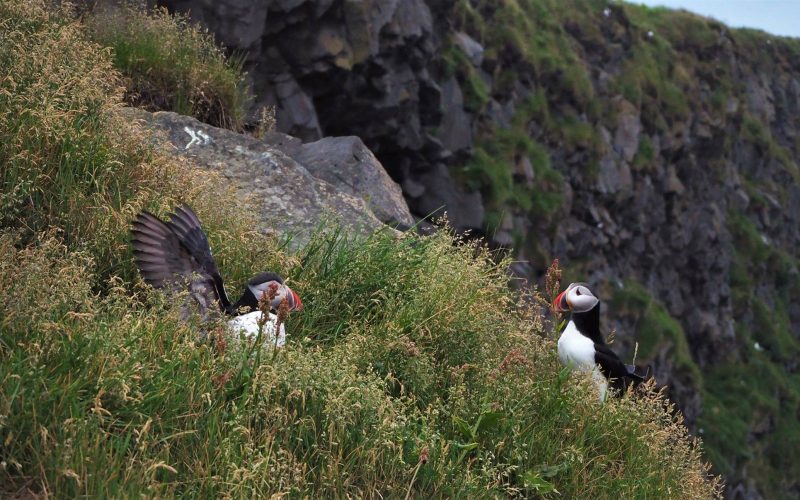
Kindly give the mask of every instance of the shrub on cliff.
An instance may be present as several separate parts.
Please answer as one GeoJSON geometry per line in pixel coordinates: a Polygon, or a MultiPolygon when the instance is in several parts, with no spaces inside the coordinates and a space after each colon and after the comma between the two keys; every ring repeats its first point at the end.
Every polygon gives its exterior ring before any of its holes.
{"type": "Polygon", "coordinates": [[[241,129],[245,119],[248,93],[243,74],[241,57],[225,57],[224,51],[216,45],[212,34],[180,15],[172,16],[165,9],[147,10],[143,4],[132,2],[114,8],[97,9],[85,20],[91,38],[102,45],[112,49],[114,66],[122,73],[126,89],[125,100],[132,105],[153,111],[166,110],[188,115],[215,126],[237,130],[241,129]]]}
{"type": "Polygon", "coordinates": [[[273,240],[251,231],[250,213],[213,175],[165,158],[113,113],[122,100],[106,51],[86,40],[78,25],[30,0],[0,0],[0,71],[9,76],[0,81],[3,202],[8,209],[0,235],[0,397],[0,496],[261,496],[284,493],[296,496],[540,496],[595,497],[666,496],[701,498],[717,494],[718,482],[709,476],[698,447],[658,394],[622,398],[597,406],[591,386],[569,378],[556,359],[551,332],[540,312],[506,287],[505,266],[477,247],[454,243],[446,233],[428,237],[381,232],[365,239],[351,239],[335,229],[320,233],[301,251],[290,255],[273,240]],[[286,274],[307,305],[305,312],[289,319],[289,345],[280,352],[252,356],[222,344],[198,345],[196,331],[163,296],[139,284],[125,240],[130,218],[144,206],[160,214],[180,200],[193,204],[203,221],[230,286],[240,284],[250,271],[267,268],[286,274]]]}

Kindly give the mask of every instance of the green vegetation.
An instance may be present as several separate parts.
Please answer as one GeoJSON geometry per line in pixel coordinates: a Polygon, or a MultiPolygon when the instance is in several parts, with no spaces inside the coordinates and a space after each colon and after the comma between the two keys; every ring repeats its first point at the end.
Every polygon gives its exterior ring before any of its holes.
{"type": "MultiPolygon", "coordinates": [[[[758,96],[758,75],[796,73],[800,50],[799,41],[750,30],[730,29],[719,22],[686,12],[623,3],[588,0],[458,0],[455,7],[455,27],[479,41],[486,50],[481,70],[492,76],[488,97],[517,105],[513,121],[505,130],[498,130],[488,112],[480,115],[481,132],[472,158],[467,162],[465,180],[483,193],[491,224],[501,220],[504,213],[526,214],[539,231],[532,231],[520,245],[540,269],[551,260],[536,243],[561,206],[562,174],[576,180],[579,190],[590,190],[610,136],[612,144],[621,118],[633,114],[642,124],[638,148],[631,165],[634,182],[659,181],[657,171],[685,157],[687,137],[703,146],[691,148],[699,168],[712,170],[720,181],[730,181],[730,164],[747,159],[737,170],[750,203],[749,214],[733,211],[727,216],[736,251],[730,269],[731,298],[736,321],[737,351],[747,358],[723,360],[702,373],[692,358],[682,324],[633,280],[615,292],[613,308],[635,318],[640,359],[646,361],[665,351],[703,396],[703,413],[699,418],[711,459],[720,471],[735,475],[745,469],[768,497],[784,497],[794,484],[786,477],[798,477],[799,455],[784,444],[800,435],[797,422],[799,385],[797,378],[798,340],[792,333],[789,297],[800,297],[797,252],[770,240],[752,214],[789,201],[788,187],[800,181],[800,141],[770,127],[764,109],[753,109],[753,100],[769,100],[758,96]],[[530,186],[513,175],[523,155],[529,155],[534,166],[558,171],[544,182],[538,174],[530,186]],[[764,170],[774,172],[764,179],[754,174],[764,170]]],[[[464,76],[477,71],[464,56],[453,63],[464,76]]],[[[580,276],[581,262],[573,261],[566,274],[580,276]]],[[[486,108],[484,101],[472,111],[486,108]]]]}
{"type": "MultiPolygon", "coordinates": [[[[766,47],[772,47],[770,57],[758,59],[758,64],[763,72],[772,65],[791,65],[792,56],[800,53],[800,45],[793,40],[771,37],[765,33],[742,29],[730,30],[717,21],[681,11],[624,4],[624,10],[641,41],[635,48],[634,53],[619,82],[623,93],[632,102],[641,104],[643,121],[650,120],[646,125],[665,131],[668,125],[687,120],[690,107],[704,109],[713,115],[724,117],[728,99],[736,95],[740,100],[744,92],[743,83],[737,81],[728,65],[720,64],[711,55],[720,51],[719,38],[721,32],[729,33],[740,46],[736,56],[751,63],[755,54],[763,53],[766,47]],[[703,94],[697,87],[697,81],[702,80],[712,83],[714,89],[707,102],[700,98],[703,94]],[[653,32],[652,38],[644,35],[653,32]],[[641,101],[629,98],[642,97],[641,101]]],[[[800,176],[800,170],[792,157],[791,150],[774,139],[763,119],[755,117],[745,110],[742,114],[739,137],[760,147],[762,155],[779,160],[792,174],[796,181],[800,176]]]]}
{"type": "Polygon", "coordinates": [[[800,168],[793,158],[791,153],[788,148],[781,146],[773,137],[769,127],[760,120],[749,113],[745,113],[742,120],[740,131],[742,139],[758,147],[760,153],[766,157],[777,159],[781,164],[785,166],[792,176],[795,181],[800,181],[800,168]]]}
{"type": "Polygon", "coordinates": [[[126,89],[125,99],[128,104],[153,111],[166,110],[192,116],[214,126],[240,130],[244,124],[249,96],[243,74],[241,57],[226,58],[223,50],[216,45],[212,35],[180,15],[171,16],[165,8],[147,11],[143,3],[130,2],[115,8],[99,8],[87,18],[88,33],[95,42],[112,49],[114,65],[124,77],[126,89]]]}
{"type": "MultiPolygon", "coordinates": [[[[0,175],[3,187],[0,203],[0,228],[19,228],[24,243],[52,227],[70,229],[62,235],[66,244],[87,251],[101,271],[98,286],[114,273],[130,280],[135,271],[128,261],[120,261],[120,255],[128,253],[127,228],[132,215],[142,208],[162,210],[182,200],[208,207],[218,204],[215,195],[227,202],[236,198],[222,188],[213,174],[197,172],[155,154],[146,144],[141,132],[114,113],[121,103],[120,79],[113,69],[108,53],[86,38],[83,26],[68,17],[46,12],[37,2],[3,2],[1,19],[3,35],[0,53],[3,74],[15,76],[3,79],[0,95],[0,175]]],[[[214,210],[218,217],[207,221],[211,227],[231,226],[227,216],[235,210],[222,206],[214,210]]]]}
{"type": "Polygon", "coordinates": [[[0,229],[0,287],[9,299],[0,302],[0,496],[117,497],[316,496],[414,497],[555,496],[576,497],[711,497],[718,493],[719,481],[708,476],[698,446],[660,395],[648,393],[596,404],[591,385],[561,369],[542,313],[506,286],[505,262],[496,263],[485,251],[444,234],[428,237],[381,232],[354,240],[335,230],[321,231],[298,253],[288,253],[278,241],[251,231],[250,211],[211,174],[164,157],[113,112],[122,102],[107,51],[85,40],[81,25],[30,0],[0,0],[0,70],[15,77],[0,80],[3,204],[10,208],[0,229]],[[170,299],[140,284],[126,242],[129,219],[144,206],[161,215],[180,200],[192,203],[207,228],[215,254],[233,290],[255,269],[271,268],[288,276],[306,303],[305,311],[288,320],[289,345],[281,351],[261,353],[259,347],[219,341],[209,345],[198,343],[197,325],[184,322],[170,299]]]}
{"type": "Polygon", "coordinates": [[[636,154],[633,161],[633,167],[638,170],[651,170],[655,168],[656,154],[652,142],[646,135],[642,135],[639,144],[636,154]]]}
{"type": "MultiPolygon", "coordinates": [[[[565,9],[555,0],[537,1],[524,0],[498,3],[487,0],[458,0],[455,10],[456,23],[483,43],[487,50],[486,57],[504,66],[517,67],[526,72],[530,72],[540,81],[552,81],[551,89],[557,88],[578,105],[588,105],[594,96],[594,91],[587,71],[560,19],[565,9]]],[[[590,2],[576,2],[583,5],[590,2]]]]}
{"type": "Polygon", "coordinates": [[[688,77],[674,62],[677,58],[671,46],[663,41],[656,39],[637,44],[633,49],[631,57],[626,60],[616,82],[617,91],[641,111],[642,119],[650,126],[658,130],[666,130],[668,124],[688,118],[689,105],[684,94],[685,90],[677,85],[687,83],[688,77]]]}
{"type": "Polygon", "coordinates": [[[549,156],[544,148],[532,140],[519,128],[495,130],[491,137],[479,142],[471,159],[464,169],[468,184],[475,190],[485,186],[489,189],[489,195],[495,207],[512,206],[534,216],[545,216],[552,215],[562,202],[559,190],[562,179],[560,174],[551,168],[549,156]],[[512,171],[507,167],[521,161],[526,156],[531,162],[538,187],[535,191],[523,183],[515,180],[512,171]]]}
{"type": "Polygon", "coordinates": [[[486,84],[481,77],[478,72],[461,49],[450,40],[447,45],[443,50],[443,59],[446,74],[456,76],[464,93],[464,107],[471,112],[476,113],[482,111],[489,99],[488,89],[486,84]]]}
{"type": "Polygon", "coordinates": [[[736,250],[730,278],[737,325],[735,329],[747,360],[716,366],[705,374],[704,387],[705,408],[698,424],[704,428],[708,454],[719,471],[730,475],[740,463],[747,461],[749,471],[757,478],[766,496],[779,496],[790,487],[789,479],[800,473],[800,466],[796,459],[796,450],[788,444],[800,438],[800,428],[796,416],[800,408],[800,374],[783,368],[800,357],[800,341],[791,334],[788,312],[789,300],[800,295],[800,279],[797,272],[799,262],[766,242],[752,221],[743,213],[731,212],[728,219],[736,250]],[[771,290],[768,294],[769,304],[755,295],[756,288],[771,290]],[[755,447],[751,437],[756,433],[761,434],[761,440],[755,447]]]}
{"type": "Polygon", "coordinates": [[[699,391],[702,376],[698,367],[692,358],[683,328],[677,320],[670,316],[666,309],[651,296],[645,287],[632,280],[627,280],[623,287],[615,289],[611,303],[611,307],[617,314],[634,317],[635,323],[636,338],[638,342],[638,359],[643,363],[652,362],[662,349],[667,349],[669,353],[669,358],[675,362],[680,373],[691,380],[699,391]]]}

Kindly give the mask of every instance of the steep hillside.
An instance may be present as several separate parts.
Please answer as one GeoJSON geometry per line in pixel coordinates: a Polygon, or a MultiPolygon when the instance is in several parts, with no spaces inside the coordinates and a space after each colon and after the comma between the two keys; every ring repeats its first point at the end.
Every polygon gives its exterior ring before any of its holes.
{"type": "MultiPolygon", "coordinates": [[[[510,289],[506,260],[443,231],[426,237],[382,228],[364,237],[328,223],[293,251],[287,234],[279,238],[259,230],[276,206],[247,202],[223,176],[232,171],[261,186],[288,176],[287,187],[308,195],[305,207],[329,206],[345,188],[313,178],[299,163],[322,150],[297,146],[296,160],[265,142],[171,113],[121,110],[131,92],[112,63],[112,51],[89,40],[84,24],[45,0],[0,0],[0,291],[0,498],[242,497],[328,498],[551,497],[590,498],[645,497],[712,498],[719,495],[720,479],[709,474],[698,441],[690,437],[679,413],[650,385],[599,405],[592,382],[563,368],[556,357],[553,326],[545,317],[546,297],[510,289]],[[252,272],[267,269],[283,274],[304,300],[305,309],[286,318],[287,345],[280,349],[235,336],[211,310],[205,316],[187,314],[182,297],[158,292],[140,281],[128,240],[131,219],[143,208],[162,216],[178,203],[190,203],[200,216],[229,290],[241,289],[252,272]],[[225,155],[238,157],[222,175],[212,171],[225,155]],[[142,129],[137,115],[164,133],[142,129]]],[[[209,96],[208,82],[170,73],[193,95],[209,96]]],[[[201,105],[192,111],[205,118],[222,116],[201,105]]],[[[548,296],[558,289],[558,271],[553,268],[548,296]]]]}
{"type": "Polygon", "coordinates": [[[718,22],[681,12],[590,0],[326,1],[274,1],[244,6],[234,1],[168,0],[170,8],[187,11],[211,28],[228,47],[243,51],[259,104],[277,103],[278,128],[310,140],[329,134],[355,134],[362,138],[402,186],[411,210],[422,217],[444,206],[456,227],[488,235],[496,246],[513,247],[516,273],[538,278],[554,256],[566,263],[569,276],[597,283],[610,306],[606,312],[619,344],[632,354],[634,341],[639,342],[639,358],[653,363],[660,383],[667,384],[694,431],[705,438],[714,464],[729,477],[729,493],[747,497],[798,495],[800,430],[800,280],[798,273],[800,194],[797,133],[800,96],[800,42],[748,30],[732,30],[718,22]]]}

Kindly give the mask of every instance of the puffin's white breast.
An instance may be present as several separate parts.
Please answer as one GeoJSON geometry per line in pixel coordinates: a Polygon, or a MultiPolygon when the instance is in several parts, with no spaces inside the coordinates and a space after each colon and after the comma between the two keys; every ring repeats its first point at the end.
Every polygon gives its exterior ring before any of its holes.
{"type": "Polygon", "coordinates": [[[593,341],[579,332],[574,323],[570,320],[558,341],[558,352],[561,362],[565,365],[571,365],[576,369],[582,371],[591,371],[596,367],[595,358],[595,351],[593,341]]]}
{"type": "MultiPolygon", "coordinates": [[[[253,341],[257,338],[259,331],[258,321],[262,315],[261,311],[255,311],[238,316],[228,321],[229,328],[236,336],[243,334],[253,341]]],[[[279,347],[285,345],[285,329],[282,323],[279,328],[277,342],[275,338],[275,327],[277,323],[277,316],[269,312],[269,317],[263,326],[262,339],[265,344],[271,345],[279,347]]]]}
{"type": "Polygon", "coordinates": [[[579,332],[574,323],[570,321],[558,341],[558,352],[561,362],[566,366],[571,366],[573,369],[584,372],[591,372],[592,378],[598,389],[598,395],[601,403],[605,400],[607,388],[607,380],[601,372],[595,361],[595,350],[593,341],[579,332]]]}

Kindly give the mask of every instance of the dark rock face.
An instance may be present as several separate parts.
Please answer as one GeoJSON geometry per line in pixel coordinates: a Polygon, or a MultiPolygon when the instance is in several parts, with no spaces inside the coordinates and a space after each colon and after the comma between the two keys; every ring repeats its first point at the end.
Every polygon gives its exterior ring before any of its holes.
{"type": "MultiPolygon", "coordinates": [[[[449,0],[428,5],[421,0],[330,0],[313,2],[297,0],[255,2],[175,0],[161,2],[171,9],[190,13],[192,17],[208,26],[228,48],[246,54],[250,79],[257,97],[256,110],[265,105],[276,105],[278,130],[310,142],[328,135],[356,135],[373,151],[396,181],[423,187],[429,181],[447,184],[447,188],[436,192],[425,188],[409,198],[418,215],[425,216],[444,207],[458,228],[482,228],[484,222],[479,193],[468,194],[457,188],[443,167],[456,158],[464,159],[472,144],[471,118],[464,110],[461,90],[454,78],[440,83],[432,75],[431,63],[438,59],[440,22],[436,14],[447,10],[453,2],[449,0]],[[459,215],[463,207],[470,207],[469,214],[459,215]],[[246,26],[236,24],[247,17],[246,26]]],[[[474,40],[470,46],[476,59],[480,51],[474,40]]],[[[469,45],[471,39],[464,34],[464,43],[469,45]]]]}
{"type": "Polygon", "coordinates": [[[414,213],[423,216],[442,216],[446,213],[449,220],[453,227],[462,231],[469,229],[482,227],[485,214],[480,193],[472,192],[466,192],[455,183],[447,167],[440,163],[431,169],[422,172],[418,177],[407,178],[403,185],[408,193],[409,206],[414,213]]]}
{"type": "MultiPolygon", "coordinates": [[[[776,310],[776,275],[788,282],[797,282],[800,235],[796,137],[800,131],[800,67],[791,53],[768,45],[766,36],[754,51],[720,25],[703,24],[707,38],[667,35],[639,27],[622,4],[598,10],[587,23],[562,21],[577,58],[564,67],[531,70],[522,50],[511,42],[493,47],[468,22],[455,27],[454,0],[265,0],[257,5],[237,0],[165,0],[170,8],[187,11],[210,27],[232,49],[244,51],[259,104],[276,104],[279,129],[312,143],[328,135],[358,135],[400,185],[414,217],[445,211],[456,228],[484,231],[491,214],[499,221],[489,234],[496,246],[515,246],[515,257],[531,263],[518,269],[536,279],[554,256],[580,272],[582,280],[598,284],[601,299],[609,305],[628,280],[636,281],[679,322],[685,340],[662,344],[649,357],[660,382],[665,383],[694,430],[705,409],[699,381],[676,362],[677,343],[688,343],[689,363],[704,372],[719,366],[745,363],[752,340],[736,329],[759,330],[752,303],[776,310]],[[531,154],[516,154],[507,162],[514,189],[521,187],[536,202],[544,185],[557,183],[561,204],[549,212],[498,204],[491,189],[470,190],[464,180],[466,162],[492,131],[515,129],[543,147],[562,180],[553,181],[531,154]],[[657,88],[665,78],[680,79],[680,71],[692,71],[679,86],[626,92],[626,76],[643,68],[632,58],[640,52],[665,46],[690,63],[671,62],[669,75],[657,74],[647,85],[657,88]],[[734,276],[743,265],[750,273],[752,294],[736,302],[734,276]],[[586,72],[588,91],[570,83],[570,69],[586,72]],[[544,94],[549,113],[529,111],[531,101],[544,94]],[[646,102],[647,92],[658,94],[656,104],[646,102]],[[780,254],[789,256],[776,272],[780,254]]],[[[617,309],[604,322],[616,331],[619,348],[631,352],[641,326],[640,317],[617,309]]],[[[736,462],[729,493],[749,498],[759,495],[742,462],[736,462]]],[[[794,297],[784,309],[790,334],[800,339],[800,299],[794,297]]],[[[470,2],[484,7],[478,14],[486,23],[498,7],[488,2],[470,2]]],[[[800,363],[798,357],[780,362],[793,374],[800,363]]],[[[748,443],[769,433],[752,431],[748,443]]]]}
{"type": "Polygon", "coordinates": [[[383,167],[374,155],[357,136],[347,137],[328,137],[315,142],[304,144],[294,153],[286,153],[305,167],[312,175],[335,186],[341,191],[356,197],[365,197],[368,206],[378,219],[385,223],[410,226],[414,223],[399,186],[387,175],[383,167]]]}

